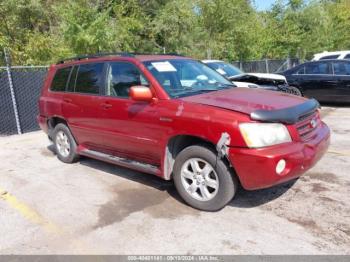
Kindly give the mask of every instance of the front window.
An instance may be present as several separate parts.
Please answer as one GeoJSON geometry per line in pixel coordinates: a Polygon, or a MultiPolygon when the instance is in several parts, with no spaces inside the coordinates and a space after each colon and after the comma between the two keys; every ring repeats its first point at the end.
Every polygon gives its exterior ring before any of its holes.
{"type": "Polygon", "coordinates": [[[305,66],[301,66],[300,68],[296,70],[294,74],[301,75],[305,74],[305,66]]]}
{"type": "Polygon", "coordinates": [[[306,65],[305,68],[305,74],[317,75],[328,74],[332,74],[331,70],[330,69],[329,63],[325,62],[320,62],[316,63],[311,63],[306,65]]]}
{"type": "Polygon", "coordinates": [[[169,96],[173,98],[183,97],[208,92],[234,87],[234,85],[215,71],[198,61],[185,59],[175,59],[171,60],[167,60],[147,61],[143,63],[162,86],[169,96]]]}
{"type": "Polygon", "coordinates": [[[208,66],[215,70],[222,75],[223,75],[226,77],[231,77],[236,75],[243,74],[243,73],[241,70],[230,64],[222,62],[211,62],[206,64],[208,65],[208,66]]]}
{"type": "Polygon", "coordinates": [[[122,98],[128,98],[130,89],[133,86],[149,86],[148,82],[135,65],[127,62],[114,62],[110,64],[107,76],[107,95],[122,98]]]}

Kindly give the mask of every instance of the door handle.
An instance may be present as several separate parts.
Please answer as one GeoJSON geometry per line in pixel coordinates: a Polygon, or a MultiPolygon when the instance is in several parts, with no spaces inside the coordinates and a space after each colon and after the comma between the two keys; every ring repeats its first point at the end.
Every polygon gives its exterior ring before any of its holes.
{"type": "Polygon", "coordinates": [[[63,101],[69,103],[73,102],[72,101],[72,99],[68,98],[64,98],[63,101]]]}
{"type": "Polygon", "coordinates": [[[112,107],[112,104],[108,103],[102,103],[101,105],[104,109],[108,109],[112,107]]]}

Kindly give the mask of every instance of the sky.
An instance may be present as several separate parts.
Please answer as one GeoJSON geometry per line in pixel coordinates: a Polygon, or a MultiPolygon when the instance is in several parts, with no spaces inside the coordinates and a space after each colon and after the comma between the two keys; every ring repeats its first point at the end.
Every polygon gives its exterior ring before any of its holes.
{"type": "Polygon", "coordinates": [[[267,10],[271,8],[272,4],[276,1],[274,0],[255,0],[255,5],[259,11],[267,10]]]}

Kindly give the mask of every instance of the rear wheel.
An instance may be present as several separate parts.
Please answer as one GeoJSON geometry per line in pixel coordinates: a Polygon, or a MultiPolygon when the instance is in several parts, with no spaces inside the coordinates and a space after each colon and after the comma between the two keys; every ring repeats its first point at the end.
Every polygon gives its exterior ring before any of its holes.
{"type": "Polygon", "coordinates": [[[54,143],[57,156],[62,162],[68,163],[72,163],[76,162],[79,158],[79,155],[76,153],[77,145],[69,129],[65,124],[61,123],[56,125],[53,132],[53,141],[54,143]]]}
{"type": "Polygon", "coordinates": [[[181,197],[190,205],[195,208],[207,211],[215,211],[222,208],[234,197],[238,183],[235,176],[231,172],[230,168],[226,165],[222,159],[217,157],[217,154],[209,148],[205,146],[194,145],[187,148],[180,152],[175,161],[174,168],[174,182],[177,190],[181,197]]]}

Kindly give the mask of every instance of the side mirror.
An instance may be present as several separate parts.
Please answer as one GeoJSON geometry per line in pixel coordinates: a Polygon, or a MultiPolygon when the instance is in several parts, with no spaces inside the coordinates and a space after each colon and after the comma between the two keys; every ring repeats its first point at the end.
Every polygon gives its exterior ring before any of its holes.
{"type": "Polygon", "coordinates": [[[132,86],[130,89],[129,95],[133,100],[138,101],[150,102],[153,98],[153,95],[149,87],[141,86],[132,86]]]}

